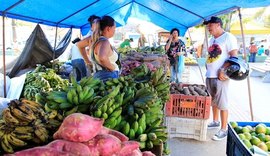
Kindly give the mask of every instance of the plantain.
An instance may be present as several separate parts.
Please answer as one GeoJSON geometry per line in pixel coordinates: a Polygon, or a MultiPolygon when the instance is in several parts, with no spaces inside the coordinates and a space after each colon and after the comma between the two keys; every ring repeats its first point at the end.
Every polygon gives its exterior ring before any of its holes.
{"type": "Polygon", "coordinates": [[[64,116],[68,116],[69,115],[77,112],[78,108],[78,106],[77,106],[73,107],[73,108],[69,110],[64,112],[64,116]]]}
{"type": "Polygon", "coordinates": [[[45,116],[45,113],[42,107],[36,107],[32,105],[28,104],[27,103],[28,107],[30,107],[33,112],[36,116],[39,115],[41,117],[45,116]]]}
{"type": "Polygon", "coordinates": [[[33,101],[32,101],[25,99],[21,99],[21,102],[26,103],[33,106],[40,108],[41,106],[41,108],[44,107],[40,104],[33,101]]]}
{"type": "Polygon", "coordinates": [[[119,108],[112,113],[111,113],[110,117],[117,117],[121,115],[122,111],[122,107],[119,107],[119,108]]]}
{"type": "Polygon", "coordinates": [[[29,115],[30,116],[34,116],[35,115],[31,108],[31,106],[30,108],[27,104],[21,103],[17,105],[17,108],[24,113],[29,115]]]}
{"type": "Polygon", "coordinates": [[[19,119],[20,121],[31,122],[35,119],[37,118],[35,116],[30,114],[30,115],[25,113],[20,110],[16,108],[12,108],[11,111],[12,115],[19,119]]]}
{"type": "Polygon", "coordinates": [[[4,134],[3,138],[2,136],[1,145],[2,149],[7,153],[14,153],[13,147],[12,146],[9,142],[7,136],[7,134],[4,134]]]}
{"type": "Polygon", "coordinates": [[[46,130],[47,129],[41,126],[40,126],[36,127],[36,128],[34,132],[37,138],[38,138],[44,143],[48,141],[48,136],[49,138],[48,133],[48,131],[46,130]]]}
{"type": "Polygon", "coordinates": [[[15,132],[11,132],[11,135],[21,140],[32,140],[33,138],[33,137],[32,133],[23,133],[23,134],[15,132]]]}
{"type": "Polygon", "coordinates": [[[69,103],[73,103],[73,95],[71,89],[67,92],[67,100],[69,103]]]}
{"type": "Polygon", "coordinates": [[[68,109],[73,107],[74,105],[72,103],[67,102],[59,104],[59,108],[62,110],[68,109]]]}
{"type": "Polygon", "coordinates": [[[11,113],[9,108],[5,108],[7,109],[4,109],[2,113],[3,117],[3,121],[4,119],[5,123],[10,124],[16,124],[14,125],[18,124],[19,124],[19,123],[18,119],[14,117],[11,113]]]}
{"type": "Polygon", "coordinates": [[[10,134],[7,134],[6,133],[8,142],[16,147],[22,147],[27,145],[27,143],[25,141],[21,140],[14,136],[10,134]]]}
{"type": "Polygon", "coordinates": [[[30,133],[34,132],[34,128],[31,126],[19,126],[15,127],[15,128],[13,132],[19,133],[22,134],[26,133],[30,133]]]}
{"type": "Polygon", "coordinates": [[[0,139],[4,136],[5,132],[4,130],[0,129],[0,139]]]}
{"type": "Polygon", "coordinates": [[[50,119],[52,119],[56,117],[58,113],[56,110],[51,110],[53,111],[49,112],[48,117],[50,119]]]}
{"type": "Polygon", "coordinates": [[[135,133],[134,129],[130,128],[128,138],[129,136],[129,139],[133,140],[135,137],[135,133]]]}

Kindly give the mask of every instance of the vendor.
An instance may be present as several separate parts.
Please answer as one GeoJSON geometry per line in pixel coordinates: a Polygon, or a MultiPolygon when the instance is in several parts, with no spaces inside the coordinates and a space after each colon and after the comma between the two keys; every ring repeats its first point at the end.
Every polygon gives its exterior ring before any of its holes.
{"type": "Polygon", "coordinates": [[[126,39],[120,44],[120,48],[131,47],[130,42],[133,42],[133,38],[129,38],[131,39],[126,39]]]}

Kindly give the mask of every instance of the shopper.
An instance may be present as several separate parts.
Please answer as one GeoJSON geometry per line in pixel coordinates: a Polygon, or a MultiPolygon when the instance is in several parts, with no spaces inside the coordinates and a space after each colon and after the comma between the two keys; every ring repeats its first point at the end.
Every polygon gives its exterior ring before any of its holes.
{"type": "Polygon", "coordinates": [[[263,53],[264,55],[265,48],[264,50],[264,45],[260,45],[262,46],[258,49],[258,54],[260,57],[263,53]]]}
{"type": "Polygon", "coordinates": [[[98,20],[101,18],[95,15],[91,15],[88,19],[89,24],[90,22],[91,31],[88,32],[87,37],[82,40],[81,41],[77,43],[77,47],[78,47],[81,54],[89,70],[93,70],[92,68],[92,64],[90,58],[89,59],[90,54],[89,53],[86,49],[86,47],[90,47],[92,42],[91,41],[91,37],[92,33],[94,30],[96,26],[96,20],[98,20]]]}
{"type": "Polygon", "coordinates": [[[249,61],[250,62],[255,62],[256,60],[256,55],[258,50],[256,45],[252,42],[251,43],[249,47],[250,54],[249,61]]]}
{"type": "Polygon", "coordinates": [[[143,48],[144,47],[146,42],[146,38],[145,38],[144,34],[141,34],[140,38],[138,40],[138,48],[143,48]]]}
{"type": "Polygon", "coordinates": [[[113,18],[109,16],[104,16],[99,20],[97,20],[96,27],[96,28],[93,33],[91,39],[93,44],[92,45],[90,51],[91,49],[91,57],[93,61],[93,67],[94,65],[97,71],[94,74],[94,78],[98,78],[104,81],[105,81],[110,78],[118,78],[119,76],[119,70],[120,66],[119,55],[111,45],[108,39],[114,36],[116,25],[116,24],[113,18]]]}
{"type": "Polygon", "coordinates": [[[184,59],[183,52],[187,51],[186,50],[184,42],[180,39],[178,38],[180,33],[178,29],[177,28],[173,28],[170,32],[170,36],[166,44],[165,49],[167,53],[168,58],[170,62],[170,82],[173,83],[179,83],[181,82],[181,78],[184,68],[184,59]]]}
{"type": "Polygon", "coordinates": [[[79,81],[81,80],[81,78],[85,77],[87,72],[86,69],[86,67],[84,61],[80,52],[76,44],[76,43],[80,41],[80,40],[81,39],[77,38],[72,41],[73,44],[71,48],[71,60],[74,73],[75,71],[76,76],[76,80],[79,81]]]}
{"type": "Polygon", "coordinates": [[[131,48],[131,46],[130,42],[133,42],[133,38],[129,38],[131,39],[126,39],[120,44],[120,48],[124,48],[127,47],[131,48]]]}
{"type": "Polygon", "coordinates": [[[228,94],[229,80],[227,76],[225,75],[224,70],[225,66],[226,67],[230,65],[224,62],[231,57],[237,57],[237,50],[238,52],[237,42],[236,38],[230,33],[224,31],[222,27],[222,20],[217,17],[211,17],[210,20],[204,22],[205,25],[207,25],[207,28],[212,37],[209,41],[208,55],[207,60],[206,83],[207,88],[210,93],[212,97],[212,102],[213,120],[208,126],[208,128],[217,128],[221,125],[221,129],[213,136],[212,140],[220,140],[224,139],[227,135],[228,111],[228,94]],[[219,116],[221,120],[220,124],[219,116]]]}

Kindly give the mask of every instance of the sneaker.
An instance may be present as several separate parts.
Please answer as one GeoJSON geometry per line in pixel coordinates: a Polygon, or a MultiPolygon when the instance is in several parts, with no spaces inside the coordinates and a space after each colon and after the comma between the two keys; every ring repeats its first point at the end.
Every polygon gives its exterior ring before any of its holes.
{"type": "Polygon", "coordinates": [[[217,134],[215,134],[212,138],[212,140],[217,141],[223,140],[223,139],[227,137],[227,130],[220,129],[217,134]]]}
{"type": "Polygon", "coordinates": [[[218,121],[214,121],[208,124],[208,129],[219,128],[220,126],[220,122],[218,121]]]}

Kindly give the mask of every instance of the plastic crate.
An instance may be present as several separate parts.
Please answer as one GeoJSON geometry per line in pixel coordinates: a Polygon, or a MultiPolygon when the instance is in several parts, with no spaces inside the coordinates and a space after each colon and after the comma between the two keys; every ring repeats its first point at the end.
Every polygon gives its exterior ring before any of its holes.
{"type": "MultiPolygon", "coordinates": [[[[254,155],[244,144],[240,139],[237,134],[233,129],[231,125],[229,123],[228,126],[228,130],[227,143],[226,152],[227,156],[252,156],[254,155]]],[[[264,123],[266,126],[270,126],[270,123],[258,122],[237,122],[238,124],[238,126],[242,126],[243,127],[249,125],[253,127],[260,123],[264,123]]]]}
{"type": "Polygon", "coordinates": [[[166,104],[166,116],[170,116],[187,118],[206,119],[208,119],[210,115],[211,97],[209,93],[207,94],[210,96],[194,96],[179,94],[172,94],[170,95],[170,99],[166,104]]]}
{"type": "Polygon", "coordinates": [[[167,126],[168,133],[170,138],[178,137],[181,138],[188,138],[197,140],[202,141],[206,141],[207,135],[207,130],[208,120],[198,119],[193,119],[174,117],[166,117],[165,121],[165,125],[167,126]]]}

